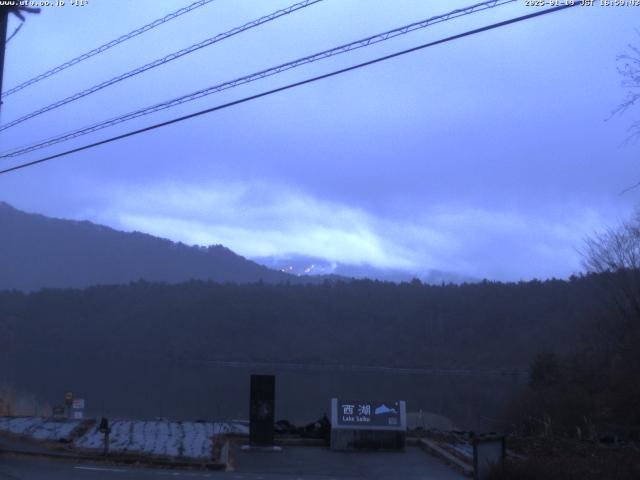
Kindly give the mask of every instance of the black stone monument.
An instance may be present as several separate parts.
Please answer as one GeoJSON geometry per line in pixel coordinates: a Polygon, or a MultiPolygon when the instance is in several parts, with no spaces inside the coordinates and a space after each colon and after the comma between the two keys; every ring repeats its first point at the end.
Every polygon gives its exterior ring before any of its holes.
{"type": "Polygon", "coordinates": [[[275,398],[275,375],[251,375],[250,394],[250,444],[253,446],[269,446],[273,445],[274,437],[275,398]]]}

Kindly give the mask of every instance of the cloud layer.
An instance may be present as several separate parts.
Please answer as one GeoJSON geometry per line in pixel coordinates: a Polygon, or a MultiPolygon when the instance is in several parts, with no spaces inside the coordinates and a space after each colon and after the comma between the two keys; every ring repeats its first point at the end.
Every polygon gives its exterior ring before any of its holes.
{"type": "Polygon", "coordinates": [[[493,210],[447,205],[396,212],[390,217],[382,217],[360,208],[321,199],[287,185],[258,182],[209,182],[205,184],[163,183],[144,187],[123,185],[103,190],[103,198],[108,199],[108,206],[96,214],[97,220],[129,230],[137,230],[197,245],[222,244],[247,257],[306,255],[323,258],[328,261],[420,272],[429,269],[437,269],[491,279],[510,280],[529,278],[565,277],[580,270],[579,248],[585,236],[595,232],[604,221],[603,213],[586,208],[577,208],[557,214],[547,212],[544,216],[526,215],[515,210],[493,210]]]}

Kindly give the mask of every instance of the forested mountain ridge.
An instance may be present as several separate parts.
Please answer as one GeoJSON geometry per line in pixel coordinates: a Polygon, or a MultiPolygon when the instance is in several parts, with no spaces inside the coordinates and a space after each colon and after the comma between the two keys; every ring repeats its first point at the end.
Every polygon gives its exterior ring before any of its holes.
{"type": "Polygon", "coordinates": [[[0,289],[14,289],[30,291],[46,287],[85,287],[93,285],[126,283],[141,280],[175,283],[196,279],[243,283],[260,281],[277,283],[293,279],[290,275],[272,270],[241,257],[222,245],[203,247],[193,247],[137,232],[127,233],[86,221],[63,220],[20,211],[5,203],[0,201],[0,289]]]}
{"type": "Polygon", "coordinates": [[[0,200],[0,289],[36,290],[42,288],[83,288],[96,285],[119,284],[140,280],[155,282],[178,283],[191,280],[209,280],[221,282],[249,283],[259,281],[270,283],[318,283],[324,280],[346,280],[350,278],[371,278],[395,282],[408,281],[415,277],[432,284],[478,281],[474,278],[431,269],[414,273],[407,271],[377,268],[367,264],[359,265],[337,263],[333,268],[325,268],[335,263],[320,258],[300,256],[245,258],[221,245],[203,247],[187,245],[139,232],[124,232],[91,222],[52,218],[38,214],[25,213],[0,200]]]}
{"type": "Polygon", "coordinates": [[[569,350],[579,339],[578,333],[598,308],[593,277],[513,283],[485,282],[474,284],[430,286],[417,281],[397,284],[370,280],[344,281],[338,278],[311,285],[306,280],[262,267],[220,246],[204,248],[192,247],[139,233],[126,233],[90,223],[62,220],[22,212],[0,202],[0,289],[32,291],[44,287],[82,287],[103,284],[82,290],[59,288],[30,293],[0,292],[0,331],[10,332],[11,343],[24,352],[33,352],[34,359],[43,351],[57,355],[62,351],[179,360],[226,360],[331,363],[392,366],[526,368],[537,352],[569,350]]]}
{"type": "Polygon", "coordinates": [[[509,283],[482,282],[477,284],[432,286],[416,282],[398,284],[364,280],[307,285],[257,283],[242,285],[195,281],[174,285],[138,282],[127,285],[94,287],[83,290],[45,290],[28,294],[16,292],[0,292],[0,321],[11,334],[12,343],[35,361],[42,355],[64,356],[68,352],[82,356],[89,363],[92,356],[111,356],[179,361],[227,360],[426,367],[450,367],[527,368],[534,356],[541,351],[563,352],[574,347],[598,307],[592,277],[558,280],[509,283]]]}

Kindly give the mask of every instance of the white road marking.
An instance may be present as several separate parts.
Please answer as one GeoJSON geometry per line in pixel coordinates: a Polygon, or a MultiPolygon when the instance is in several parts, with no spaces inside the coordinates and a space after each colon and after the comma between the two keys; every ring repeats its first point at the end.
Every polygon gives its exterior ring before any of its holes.
{"type": "Polygon", "coordinates": [[[211,477],[211,474],[205,473],[180,472],[164,472],[158,471],[154,473],[158,474],[156,475],[173,476],[180,476],[201,477],[199,478],[206,477],[211,477]]]}
{"type": "Polygon", "coordinates": [[[205,477],[209,478],[212,475],[208,473],[199,473],[180,471],[182,472],[168,472],[156,471],[155,474],[160,475],[168,476],[197,477],[201,478],[205,477]]]}
{"type": "Polygon", "coordinates": [[[101,471],[114,472],[123,473],[127,470],[111,468],[95,467],[78,466],[74,466],[74,469],[84,470],[97,471],[101,471]]]}
{"type": "MultiPolygon", "coordinates": [[[[172,472],[154,471],[153,473],[157,475],[166,476],[198,477],[203,478],[203,477],[210,478],[212,474],[206,473],[182,472],[172,472]]],[[[74,466],[75,469],[83,470],[96,471],[112,472],[117,473],[122,473],[131,472],[131,469],[106,468],[102,467],[74,466]]]]}

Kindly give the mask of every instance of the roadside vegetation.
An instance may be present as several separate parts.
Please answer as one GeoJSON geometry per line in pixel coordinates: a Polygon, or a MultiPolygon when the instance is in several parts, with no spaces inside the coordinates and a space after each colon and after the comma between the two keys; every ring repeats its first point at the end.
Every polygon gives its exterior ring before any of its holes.
{"type": "Polygon", "coordinates": [[[531,364],[529,387],[513,402],[509,410],[510,446],[523,455],[523,459],[510,462],[493,478],[546,479],[602,479],[606,478],[625,479],[640,478],[640,340],[640,213],[635,218],[587,241],[585,252],[585,267],[597,280],[595,294],[599,304],[593,323],[583,332],[584,342],[572,351],[560,355],[553,353],[539,354],[531,364]]]}

